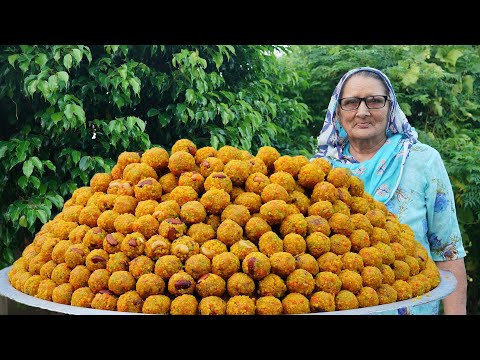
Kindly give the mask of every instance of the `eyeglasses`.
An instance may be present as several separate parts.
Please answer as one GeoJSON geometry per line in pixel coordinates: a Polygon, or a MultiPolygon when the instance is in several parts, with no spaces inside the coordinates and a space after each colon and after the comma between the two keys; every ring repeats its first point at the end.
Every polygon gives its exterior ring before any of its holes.
{"type": "Polygon", "coordinates": [[[364,98],[354,97],[342,98],[338,100],[338,104],[339,103],[342,110],[350,111],[355,110],[359,108],[361,102],[364,101],[368,109],[379,109],[385,106],[389,96],[379,95],[375,95],[373,96],[369,96],[364,98]]]}

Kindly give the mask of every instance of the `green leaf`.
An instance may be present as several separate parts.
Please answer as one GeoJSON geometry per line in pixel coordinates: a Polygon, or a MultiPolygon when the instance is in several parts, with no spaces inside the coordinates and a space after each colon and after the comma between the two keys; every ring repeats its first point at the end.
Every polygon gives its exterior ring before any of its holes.
{"type": "Polygon", "coordinates": [[[36,219],[36,211],[33,209],[32,208],[28,208],[26,212],[26,216],[28,225],[28,227],[31,227],[34,223],[36,219]]]}
{"type": "Polygon", "coordinates": [[[41,171],[43,169],[43,165],[41,161],[38,157],[34,156],[32,157],[30,157],[30,159],[35,167],[39,170],[41,171]]]}
{"type": "Polygon", "coordinates": [[[54,171],[56,170],[56,166],[49,160],[44,160],[43,163],[46,166],[51,170],[54,171]]]}
{"type": "Polygon", "coordinates": [[[32,96],[36,91],[37,87],[38,80],[32,80],[29,84],[27,88],[28,93],[32,96]]]}
{"type": "MultiPolygon", "coordinates": [[[[159,113],[158,109],[154,108],[150,108],[147,113],[147,114],[148,117],[152,117],[158,115],[159,113]]],[[[1,148],[0,150],[1,152],[1,148]]],[[[0,157],[1,159],[1,155],[0,157]]]]}
{"type": "Polygon", "coordinates": [[[19,67],[24,74],[28,69],[30,64],[30,59],[26,59],[26,60],[19,62],[19,67]]]}
{"type": "Polygon", "coordinates": [[[119,68],[118,69],[118,73],[120,74],[121,78],[125,80],[127,76],[127,68],[125,64],[124,64],[119,68]]]}
{"type": "Polygon", "coordinates": [[[27,220],[25,216],[26,215],[22,215],[19,220],[19,222],[18,220],[20,226],[25,227],[27,227],[27,220]]]}
{"type": "Polygon", "coordinates": [[[50,93],[49,85],[48,82],[44,80],[39,80],[41,81],[38,81],[37,87],[42,93],[46,98],[50,93]]]}
{"type": "Polygon", "coordinates": [[[51,92],[55,92],[58,88],[58,83],[57,76],[55,75],[51,75],[48,80],[48,82],[49,88],[51,92]]]}
{"type": "Polygon", "coordinates": [[[42,53],[41,53],[37,55],[35,61],[40,67],[40,68],[44,66],[47,62],[48,61],[47,56],[46,54],[42,53]]]}
{"type": "Polygon", "coordinates": [[[140,89],[140,85],[138,81],[133,78],[130,78],[128,81],[132,87],[133,90],[135,94],[139,95],[140,89]]]}
{"type": "Polygon", "coordinates": [[[85,123],[86,119],[85,117],[85,113],[82,107],[74,104],[73,106],[72,104],[73,110],[73,112],[76,116],[81,122],[81,123],[85,123]]]}
{"type": "Polygon", "coordinates": [[[80,152],[76,150],[72,150],[71,155],[72,159],[75,165],[76,164],[79,162],[81,154],[80,152]]]}
{"type": "Polygon", "coordinates": [[[52,121],[56,124],[57,123],[62,119],[64,113],[62,112],[55,112],[57,113],[53,113],[51,116],[52,121]]]}
{"type": "Polygon", "coordinates": [[[33,163],[30,159],[26,161],[23,164],[22,170],[24,174],[27,178],[30,176],[33,171],[33,167],[34,167],[33,163]]]}
{"type": "Polygon", "coordinates": [[[88,169],[89,168],[90,160],[90,156],[84,156],[80,159],[79,166],[80,170],[84,171],[88,169]]]}
{"type": "Polygon", "coordinates": [[[31,175],[33,176],[30,176],[30,181],[35,188],[37,189],[39,188],[41,184],[40,179],[35,176],[31,175]]]}
{"type": "Polygon", "coordinates": [[[194,93],[193,89],[187,89],[186,92],[186,98],[187,102],[191,104],[195,102],[195,91],[194,93]]]}
{"type": "Polygon", "coordinates": [[[416,83],[418,80],[420,72],[420,69],[416,64],[412,65],[408,72],[403,76],[402,83],[407,87],[416,83]]]}
{"type": "Polygon", "coordinates": [[[125,103],[123,97],[119,94],[114,94],[113,97],[113,99],[119,109],[121,109],[124,105],[125,103]]]}
{"type": "Polygon", "coordinates": [[[67,85],[68,83],[69,77],[68,73],[64,71],[61,71],[56,74],[59,79],[67,85]]]}
{"type": "Polygon", "coordinates": [[[459,57],[461,57],[463,54],[460,50],[456,49],[452,49],[447,55],[445,59],[446,59],[449,64],[455,67],[457,61],[459,57]]]}
{"type": "Polygon", "coordinates": [[[46,212],[44,210],[38,209],[36,211],[37,218],[38,217],[43,224],[44,224],[48,221],[48,217],[46,212]]]}
{"type": "Polygon", "coordinates": [[[64,113],[67,119],[70,120],[73,118],[74,108],[73,109],[73,104],[67,104],[65,108],[64,113]]]}
{"type": "Polygon", "coordinates": [[[72,56],[70,54],[66,54],[64,57],[63,62],[64,67],[68,70],[71,68],[72,64],[72,56]]]}
{"type": "Polygon", "coordinates": [[[5,145],[1,147],[0,148],[0,159],[4,157],[5,154],[8,149],[8,147],[9,146],[5,145]]]}
{"type": "Polygon", "coordinates": [[[78,49],[73,49],[72,52],[74,58],[78,66],[78,63],[79,65],[83,56],[83,53],[78,49]]]}
{"type": "Polygon", "coordinates": [[[50,193],[46,196],[56,207],[56,208],[60,209],[63,207],[63,203],[64,203],[63,199],[60,195],[56,194],[54,195],[51,193],[50,193]]]}
{"type": "Polygon", "coordinates": [[[28,181],[27,177],[25,176],[21,176],[18,180],[17,182],[20,188],[23,190],[26,188],[28,181]]]}
{"type": "Polygon", "coordinates": [[[14,64],[19,55],[20,54],[14,54],[9,56],[8,57],[8,61],[10,64],[10,65],[14,67],[14,64]]]}

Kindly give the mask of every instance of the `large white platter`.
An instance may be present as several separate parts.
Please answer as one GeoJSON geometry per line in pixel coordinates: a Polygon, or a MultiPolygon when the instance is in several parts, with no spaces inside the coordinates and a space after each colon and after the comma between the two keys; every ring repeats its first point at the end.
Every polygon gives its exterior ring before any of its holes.
{"type": "MultiPolygon", "coordinates": [[[[363,308],[330,312],[309,313],[304,315],[377,315],[387,311],[400,309],[400,308],[416,306],[442,299],[451,293],[455,289],[457,282],[453,274],[447,271],[440,270],[441,280],[440,284],[434,289],[429,292],[417,297],[410,299],[387,304],[363,308]]],[[[11,266],[0,270],[0,295],[19,303],[35,308],[40,308],[61,314],[84,315],[146,315],[144,314],[93,309],[60,304],[36,298],[21,292],[12,287],[8,278],[8,273],[11,266]]]]}

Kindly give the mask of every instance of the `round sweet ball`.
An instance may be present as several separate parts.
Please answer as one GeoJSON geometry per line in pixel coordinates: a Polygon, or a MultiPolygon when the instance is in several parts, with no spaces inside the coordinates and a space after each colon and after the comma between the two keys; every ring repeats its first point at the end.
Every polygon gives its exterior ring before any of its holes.
{"type": "Polygon", "coordinates": [[[142,313],[149,314],[163,314],[165,315],[170,313],[171,300],[168,296],[164,295],[150,295],[144,301],[142,309],[142,313]]]}
{"type": "Polygon", "coordinates": [[[171,154],[168,163],[168,167],[171,173],[176,176],[179,177],[183,172],[194,171],[196,167],[195,159],[193,155],[183,150],[179,150],[171,154]]]}
{"type": "Polygon", "coordinates": [[[355,294],[352,292],[348,290],[343,289],[339,291],[339,292],[335,297],[336,310],[346,310],[359,308],[359,303],[357,298],[355,294]]]}
{"type": "Polygon", "coordinates": [[[226,289],[226,282],[223,278],[216,274],[212,273],[208,273],[198,278],[196,285],[195,290],[200,297],[216,296],[221,297],[225,293],[226,289]]]}
{"type": "Polygon", "coordinates": [[[54,288],[52,292],[52,300],[53,302],[67,305],[70,305],[71,301],[72,295],[75,289],[74,288],[70,283],[63,283],[54,288]]]}
{"type": "Polygon", "coordinates": [[[141,157],[139,153],[135,152],[123,151],[125,152],[120,153],[117,159],[117,164],[123,168],[129,164],[132,163],[136,163],[141,161],[141,157]]]}
{"type": "Polygon", "coordinates": [[[359,307],[363,308],[364,307],[377,306],[379,303],[379,298],[377,292],[373,288],[368,286],[364,286],[356,296],[359,304],[359,307]]]}
{"type": "Polygon", "coordinates": [[[69,280],[70,284],[75,288],[73,289],[77,289],[81,287],[87,287],[88,285],[88,280],[91,274],[91,271],[84,265],[78,265],[73,269],[71,270],[69,280]]]}
{"type": "Polygon", "coordinates": [[[256,315],[279,315],[283,313],[283,308],[281,300],[273,296],[261,296],[256,301],[256,315]]]}
{"type": "Polygon", "coordinates": [[[310,313],[310,306],[309,299],[305,295],[298,293],[293,292],[289,293],[282,299],[283,313],[288,314],[301,314],[310,313]]]}
{"type": "Polygon", "coordinates": [[[315,291],[322,291],[330,293],[334,296],[340,292],[342,286],[342,282],[337,274],[329,271],[323,271],[318,273],[315,277],[315,291]]]}
{"type": "Polygon", "coordinates": [[[227,145],[223,145],[225,146],[220,147],[217,151],[216,157],[220,158],[223,162],[225,164],[227,164],[230,160],[239,159],[241,158],[241,150],[233,146],[227,145]]]}
{"type": "Polygon", "coordinates": [[[205,178],[206,178],[210,175],[215,172],[222,172],[223,170],[225,165],[221,159],[217,157],[206,157],[199,165],[199,171],[201,175],[205,178]]]}
{"type": "Polygon", "coordinates": [[[253,296],[255,289],[255,283],[253,279],[246,274],[241,272],[237,272],[227,279],[227,291],[230,296],[241,295],[253,296]]]}
{"type": "Polygon", "coordinates": [[[350,179],[352,175],[350,169],[341,167],[337,167],[339,168],[332,168],[329,172],[326,179],[337,188],[342,187],[346,187],[348,188],[350,184],[350,179]]]}
{"type": "Polygon", "coordinates": [[[178,257],[183,263],[189,258],[194,255],[199,253],[200,249],[200,245],[194,240],[190,236],[184,235],[174,240],[171,244],[170,249],[170,253],[178,257]]]}
{"type": "Polygon", "coordinates": [[[309,163],[302,166],[298,174],[298,183],[305,188],[309,189],[313,189],[315,185],[325,179],[325,174],[321,168],[321,167],[313,163],[309,163]]]}
{"type": "Polygon", "coordinates": [[[214,187],[205,191],[205,193],[201,195],[200,201],[201,203],[209,214],[213,214],[220,215],[223,211],[230,203],[230,194],[224,189],[220,189],[214,187]]]}
{"type": "Polygon", "coordinates": [[[143,298],[141,299],[146,299],[152,295],[160,295],[164,293],[166,286],[165,282],[159,275],[152,273],[148,273],[141,275],[138,279],[136,283],[136,290],[138,294],[143,298]]]}
{"type": "Polygon", "coordinates": [[[127,181],[130,181],[134,186],[141,180],[145,178],[151,178],[158,179],[158,176],[155,170],[150,166],[144,163],[134,163],[126,166],[123,172],[122,178],[127,181]]]}
{"type": "Polygon", "coordinates": [[[185,261],[184,268],[187,273],[188,273],[196,280],[203,276],[211,271],[211,261],[205,254],[199,253],[191,256],[185,261]]]}
{"type": "Polygon", "coordinates": [[[91,308],[99,310],[103,310],[116,311],[117,307],[117,305],[118,297],[112,293],[108,290],[101,290],[100,292],[96,293],[91,303],[91,308]]]}
{"type": "Polygon", "coordinates": [[[226,280],[235,273],[240,271],[241,263],[238,257],[234,254],[230,252],[223,252],[216,255],[212,258],[212,273],[216,274],[226,280]]]}
{"type": "Polygon", "coordinates": [[[221,298],[217,296],[208,296],[201,299],[198,308],[200,315],[225,315],[226,311],[226,301],[221,298]]]}
{"type": "Polygon", "coordinates": [[[167,288],[169,293],[174,296],[177,296],[185,294],[193,294],[195,287],[195,281],[192,276],[183,270],[179,271],[179,272],[175,273],[168,279],[167,288]]]}
{"type": "Polygon", "coordinates": [[[185,151],[192,155],[193,156],[195,156],[197,151],[197,147],[195,143],[189,139],[187,139],[183,138],[183,139],[176,140],[171,149],[171,154],[173,154],[176,152],[181,151],[185,151]]]}
{"type": "Polygon", "coordinates": [[[226,309],[226,315],[255,315],[256,309],[255,300],[245,295],[235,295],[237,296],[230,297],[227,302],[226,309]]]}
{"type": "Polygon", "coordinates": [[[160,200],[162,195],[162,187],[161,183],[154,178],[148,177],[139,181],[134,187],[134,192],[135,196],[139,201],[150,200],[160,200]]]}
{"type": "Polygon", "coordinates": [[[312,312],[326,312],[335,311],[335,299],[334,295],[328,292],[322,291],[314,292],[310,298],[310,307],[312,312]]]}
{"type": "Polygon", "coordinates": [[[243,238],[243,228],[236,222],[230,219],[225,219],[219,226],[217,230],[217,239],[221,241],[228,247],[232,246],[236,242],[243,238]]]}
{"type": "Polygon", "coordinates": [[[246,255],[250,253],[255,251],[259,251],[257,246],[252,242],[249,240],[240,240],[230,246],[230,252],[234,253],[239,259],[242,262],[246,255]]]}
{"type": "Polygon", "coordinates": [[[168,166],[169,156],[168,152],[163,148],[159,147],[152,147],[152,148],[145,150],[141,156],[141,162],[146,164],[150,166],[158,172],[163,171],[168,166]]]}
{"type": "Polygon", "coordinates": [[[205,179],[203,175],[196,171],[191,171],[187,172],[183,172],[179,177],[178,181],[178,185],[183,186],[191,186],[197,193],[202,192],[203,192],[203,186],[205,179]]]}
{"type": "Polygon", "coordinates": [[[183,267],[181,260],[175,255],[170,254],[159,257],[155,264],[154,273],[161,277],[165,280],[169,279],[172,275],[180,271],[183,267]]]}
{"type": "Polygon", "coordinates": [[[216,149],[210,146],[206,146],[204,147],[198,148],[195,154],[195,160],[197,165],[199,165],[206,159],[210,157],[216,157],[217,151],[216,149]]]}
{"type": "Polygon", "coordinates": [[[98,269],[105,269],[106,267],[107,262],[109,258],[109,253],[103,249],[95,249],[91,251],[90,252],[86,258],[86,267],[92,272],[98,269]]]}
{"type": "Polygon", "coordinates": [[[126,254],[120,251],[121,252],[114,253],[109,255],[109,259],[107,262],[106,269],[111,273],[122,270],[126,270],[128,271],[129,258],[126,254]]]}
{"type": "Polygon", "coordinates": [[[397,292],[391,285],[384,283],[383,282],[376,290],[378,296],[379,304],[380,305],[392,303],[396,301],[397,299],[397,292]]]}
{"type": "Polygon", "coordinates": [[[313,255],[306,253],[302,253],[295,256],[296,265],[296,269],[300,269],[298,268],[304,269],[311,273],[315,277],[319,271],[319,268],[318,263],[316,259],[313,255]]]}
{"type": "Polygon", "coordinates": [[[255,280],[261,280],[271,272],[271,265],[270,260],[268,256],[261,252],[252,252],[247,255],[242,262],[242,268],[243,272],[251,277],[255,280]]]}
{"type": "Polygon", "coordinates": [[[153,235],[145,244],[145,255],[155,261],[162,256],[170,254],[170,250],[171,242],[167,239],[160,235],[153,235]]]}
{"type": "Polygon", "coordinates": [[[342,289],[351,291],[353,293],[357,295],[363,286],[363,280],[361,275],[355,271],[344,269],[338,275],[342,283],[342,289]]]}
{"type": "Polygon", "coordinates": [[[33,296],[35,296],[38,290],[39,283],[45,278],[40,275],[36,274],[29,277],[25,282],[23,286],[23,290],[22,291],[28,295],[33,296]]]}
{"type": "Polygon", "coordinates": [[[271,268],[271,272],[278,275],[283,278],[287,278],[290,274],[296,270],[296,262],[294,256],[288,252],[283,251],[274,253],[270,256],[271,268]]]}
{"type": "Polygon", "coordinates": [[[275,253],[283,251],[283,243],[282,239],[278,236],[276,232],[272,231],[268,231],[262,235],[259,239],[258,244],[259,251],[263,253],[268,256],[272,256],[275,253]]]}
{"type": "Polygon", "coordinates": [[[108,173],[95,173],[90,180],[89,184],[93,192],[102,192],[106,193],[109,185],[112,180],[112,176],[108,173]]]}
{"type": "Polygon", "coordinates": [[[140,295],[134,290],[130,290],[120,295],[117,301],[117,311],[123,312],[140,313],[142,312],[143,302],[144,302],[140,295]]]}
{"type": "Polygon", "coordinates": [[[276,148],[275,148],[271,146],[264,146],[259,148],[257,152],[256,157],[260,158],[265,164],[270,172],[272,172],[274,163],[281,155],[276,148]]]}
{"type": "Polygon", "coordinates": [[[200,253],[204,254],[206,256],[211,260],[212,260],[214,256],[223,252],[227,252],[228,250],[227,246],[223,243],[220,241],[216,239],[211,239],[202,244],[200,248],[200,253]]]}
{"type": "Polygon", "coordinates": [[[280,299],[287,293],[287,288],[284,280],[279,276],[275,274],[271,273],[259,281],[258,282],[258,294],[261,296],[273,296],[280,299]]]}
{"type": "Polygon", "coordinates": [[[117,271],[112,273],[108,281],[108,289],[116,295],[121,295],[126,292],[135,289],[136,281],[133,275],[127,271],[123,270],[121,271],[117,271]]]}
{"type": "Polygon", "coordinates": [[[171,301],[170,310],[170,315],[196,315],[198,311],[198,301],[194,295],[188,294],[183,294],[176,297],[171,301]]]}
{"type": "Polygon", "coordinates": [[[88,286],[92,291],[92,292],[96,294],[102,290],[107,290],[108,288],[108,281],[111,273],[106,269],[97,269],[92,272],[88,280],[88,286]]]}
{"type": "Polygon", "coordinates": [[[72,294],[71,301],[70,305],[75,306],[90,308],[91,306],[91,302],[92,302],[95,295],[94,294],[88,287],[83,287],[76,289],[72,294]]]}
{"type": "Polygon", "coordinates": [[[286,279],[286,283],[287,289],[289,293],[298,293],[304,295],[308,297],[312,294],[315,287],[315,280],[311,273],[303,269],[296,269],[288,275],[286,279]]]}

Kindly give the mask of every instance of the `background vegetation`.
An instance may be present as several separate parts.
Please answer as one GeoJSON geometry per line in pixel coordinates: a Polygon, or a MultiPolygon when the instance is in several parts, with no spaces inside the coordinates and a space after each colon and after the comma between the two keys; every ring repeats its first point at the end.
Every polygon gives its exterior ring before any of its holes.
{"type": "Polygon", "coordinates": [[[391,79],[403,110],[423,141],[437,148],[445,161],[456,195],[456,204],[464,243],[468,253],[466,260],[469,279],[468,312],[478,314],[480,302],[479,225],[480,204],[479,93],[480,51],[478,46],[238,46],[84,45],[0,46],[0,161],[0,269],[10,265],[43,224],[60,211],[74,189],[87,184],[95,172],[109,172],[121,151],[141,151],[155,145],[169,149],[178,138],[190,138],[200,146],[220,147],[227,144],[255,153],[260,146],[273,145],[283,154],[313,155],[332,91],[342,74],[355,66],[372,66],[383,70],[391,79]]]}

